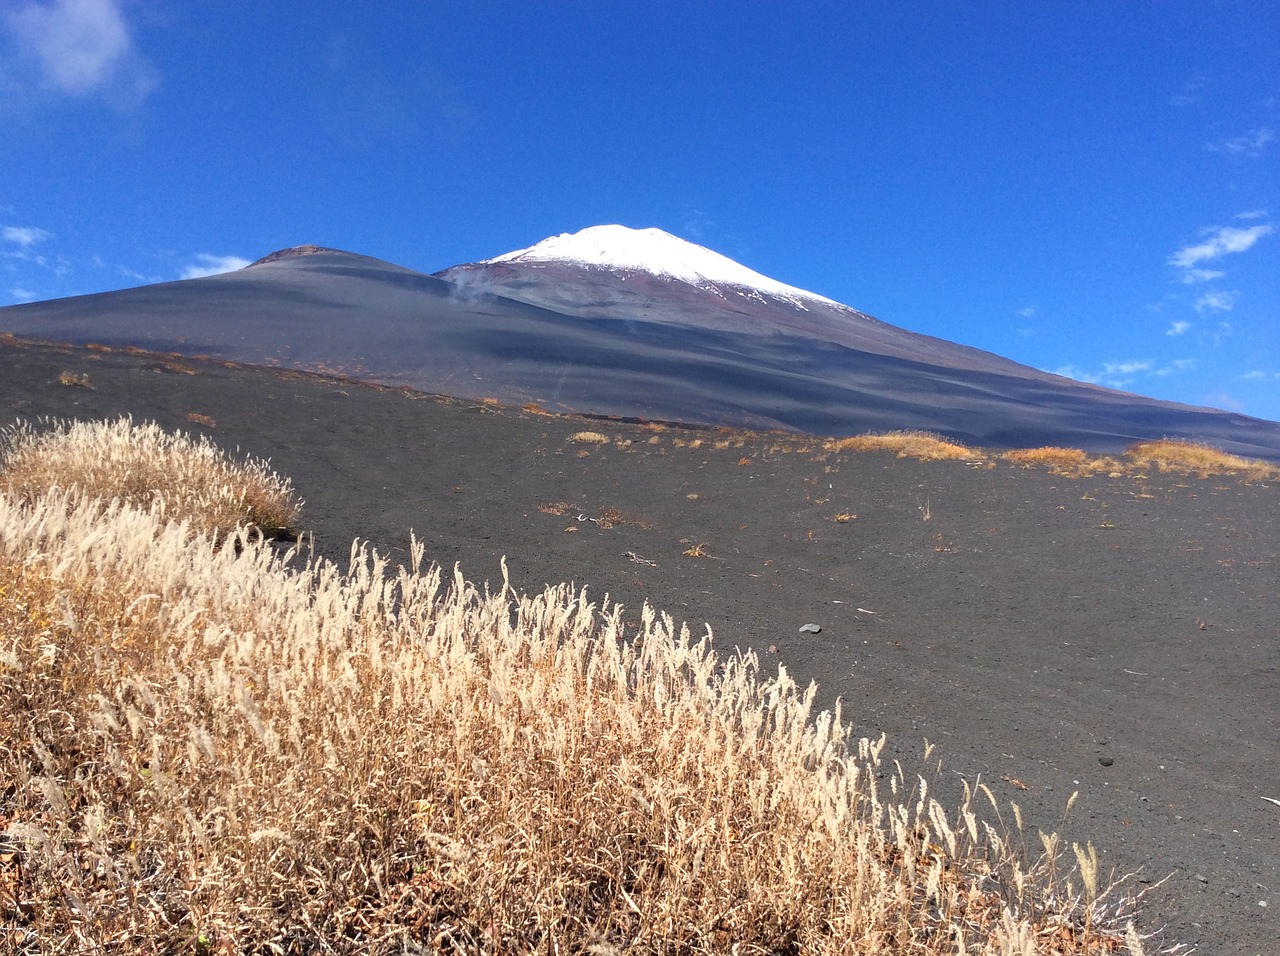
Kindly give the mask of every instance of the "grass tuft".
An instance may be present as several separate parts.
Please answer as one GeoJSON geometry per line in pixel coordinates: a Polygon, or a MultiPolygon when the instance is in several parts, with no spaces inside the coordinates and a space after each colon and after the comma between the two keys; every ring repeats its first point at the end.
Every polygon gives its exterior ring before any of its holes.
{"type": "Polygon", "coordinates": [[[593,444],[611,444],[611,439],[606,435],[598,431],[584,430],[571,434],[567,440],[574,443],[593,444]]]}
{"type": "Polygon", "coordinates": [[[1034,466],[1046,467],[1051,473],[1074,478],[1098,475],[1118,476],[1125,473],[1125,464],[1110,456],[1092,456],[1080,449],[1051,446],[1009,450],[1001,456],[1004,460],[1029,467],[1034,466]]]}
{"type": "Polygon", "coordinates": [[[128,417],[109,422],[72,422],[45,420],[35,426],[20,422],[0,432],[0,490],[30,503],[55,487],[81,499],[143,507],[160,506],[170,521],[186,521],[194,532],[226,535],[247,524],[269,535],[293,528],[301,506],[289,481],[273,473],[266,462],[254,459],[235,461],[207,438],[167,433],[154,423],[137,425],[128,417]]]}
{"type": "Polygon", "coordinates": [[[839,452],[852,451],[857,452],[882,450],[893,452],[899,457],[912,457],[922,460],[935,460],[958,459],[975,460],[983,457],[981,452],[931,433],[918,430],[900,430],[877,434],[869,434],[827,441],[823,446],[829,451],[839,452]]]}
{"type": "Polygon", "coordinates": [[[87,373],[75,373],[68,371],[62,371],[58,377],[58,382],[65,386],[70,386],[86,388],[92,388],[89,377],[87,373]]]}
{"type": "Polygon", "coordinates": [[[1202,477],[1213,475],[1235,474],[1256,480],[1280,478],[1280,467],[1264,461],[1233,455],[1211,446],[1181,440],[1163,439],[1162,440],[1137,443],[1127,448],[1124,455],[1143,467],[1155,466],[1162,471],[1194,473],[1202,477]]]}

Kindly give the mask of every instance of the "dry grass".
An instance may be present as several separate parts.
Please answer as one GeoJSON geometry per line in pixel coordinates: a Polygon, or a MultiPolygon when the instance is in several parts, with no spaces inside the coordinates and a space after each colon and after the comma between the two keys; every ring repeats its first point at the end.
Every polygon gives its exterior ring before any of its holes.
{"type": "Polygon", "coordinates": [[[903,430],[876,434],[869,434],[847,438],[830,440],[823,445],[829,451],[839,452],[892,451],[899,457],[913,457],[922,460],[938,460],[955,459],[978,460],[984,458],[981,452],[931,433],[917,430],[903,430]]]}
{"type": "Polygon", "coordinates": [[[1239,475],[1252,480],[1262,480],[1280,477],[1280,467],[1264,461],[1240,457],[1206,445],[1178,440],[1164,440],[1138,443],[1126,449],[1125,456],[1141,467],[1156,466],[1159,470],[1190,473],[1205,477],[1212,475],[1239,475]]]}
{"type": "Polygon", "coordinates": [[[75,373],[67,371],[62,371],[58,377],[58,382],[65,386],[70,386],[87,388],[91,388],[90,380],[87,373],[75,373]]]}
{"type": "Polygon", "coordinates": [[[193,532],[229,533],[240,525],[250,525],[270,535],[292,527],[301,508],[289,481],[272,473],[266,462],[250,459],[237,462],[207,439],[167,433],[153,423],[136,425],[128,417],[109,422],[83,423],[45,421],[34,427],[21,422],[0,432],[0,490],[30,502],[55,485],[79,498],[161,508],[170,521],[186,521],[193,532]]]}
{"type": "Polygon", "coordinates": [[[1123,934],[1115,901],[1100,884],[1093,848],[1071,847],[1077,864],[1068,877],[1056,837],[1044,836],[1040,861],[1022,864],[1010,837],[977,818],[977,800],[997,801],[982,785],[952,815],[928,795],[927,784],[881,762],[884,741],[853,740],[838,711],[813,715],[814,688],[802,692],[783,671],[766,679],[754,654],[718,660],[709,643],[646,608],[636,638],[624,640],[621,613],[561,584],[533,597],[476,586],[424,564],[415,540],[409,568],[390,569],[378,555],[354,547],[349,572],[280,556],[256,539],[239,549],[191,534],[159,505],[104,504],[56,489],[0,497],[0,777],[0,928],[13,952],[286,953],[558,952],[896,954],[1082,954],[1116,950],[1123,934]]]}
{"type": "Polygon", "coordinates": [[[611,444],[611,439],[606,435],[597,431],[583,430],[570,435],[567,440],[574,443],[597,444],[611,444]]]}
{"type": "Polygon", "coordinates": [[[1028,467],[1039,466],[1047,468],[1051,473],[1071,477],[1086,477],[1100,474],[1118,478],[1127,472],[1124,463],[1110,456],[1092,456],[1080,449],[1051,446],[1044,446],[1035,448],[1011,450],[1000,456],[1005,460],[1028,467]]]}

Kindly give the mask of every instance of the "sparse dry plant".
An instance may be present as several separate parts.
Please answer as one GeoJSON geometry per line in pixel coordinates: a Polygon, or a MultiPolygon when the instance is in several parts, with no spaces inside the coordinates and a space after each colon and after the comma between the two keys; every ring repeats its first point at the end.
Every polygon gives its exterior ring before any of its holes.
{"type": "Polygon", "coordinates": [[[1005,452],[1001,457],[1006,461],[1027,466],[1044,466],[1050,473],[1069,477],[1087,477],[1099,474],[1118,477],[1125,472],[1123,464],[1110,456],[1092,456],[1081,449],[1052,446],[1044,446],[1036,448],[1016,449],[1005,452]]]}
{"type": "Polygon", "coordinates": [[[1060,841],[1048,836],[1038,863],[1022,862],[1013,839],[978,818],[977,788],[949,815],[925,782],[881,761],[885,740],[853,740],[839,710],[813,714],[816,689],[800,690],[783,669],[766,678],[754,653],[718,659],[709,642],[645,607],[636,636],[624,636],[623,613],[563,584],[530,597],[423,565],[423,546],[412,540],[409,567],[393,568],[369,549],[353,546],[349,570],[277,553],[256,538],[237,548],[212,536],[193,536],[153,499],[144,507],[56,490],[34,496],[0,494],[0,780],[0,929],[16,952],[288,953],[555,952],[896,954],[1031,953],[1065,956],[1116,950],[1128,915],[1097,882],[1095,854],[1073,848],[1083,870],[1059,871],[1060,841]]]}
{"type": "Polygon", "coordinates": [[[128,417],[109,422],[73,422],[46,420],[34,425],[20,422],[0,432],[0,489],[30,502],[55,486],[80,498],[144,506],[159,505],[171,521],[187,521],[192,531],[226,533],[244,524],[271,535],[294,526],[300,507],[289,480],[274,473],[265,461],[249,458],[237,462],[205,437],[168,433],[154,423],[136,424],[128,417]]]}
{"type": "Polygon", "coordinates": [[[612,443],[610,437],[598,431],[584,430],[571,434],[567,440],[574,443],[593,444],[603,445],[612,443]]]}
{"type": "Polygon", "coordinates": [[[953,459],[980,460],[983,456],[981,452],[931,433],[918,430],[900,430],[876,434],[868,434],[841,439],[832,439],[823,444],[828,451],[843,452],[890,451],[900,457],[913,457],[924,461],[953,459]]]}
{"type": "Polygon", "coordinates": [[[1147,467],[1155,466],[1161,471],[1169,471],[1191,473],[1203,477],[1228,474],[1242,476],[1253,481],[1280,478],[1280,466],[1259,460],[1233,455],[1211,446],[1181,440],[1163,439],[1155,441],[1137,443],[1126,449],[1125,456],[1140,466],[1147,467]]]}
{"type": "Polygon", "coordinates": [[[70,386],[87,388],[91,388],[89,375],[86,373],[75,373],[68,371],[62,371],[58,377],[58,382],[65,386],[70,386]]]}
{"type": "Polygon", "coordinates": [[[1016,463],[1028,465],[1045,465],[1050,467],[1077,471],[1089,461],[1089,455],[1081,449],[1052,446],[1042,446],[1033,448],[1014,449],[1004,453],[1002,457],[1006,460],[1016,463]]]}

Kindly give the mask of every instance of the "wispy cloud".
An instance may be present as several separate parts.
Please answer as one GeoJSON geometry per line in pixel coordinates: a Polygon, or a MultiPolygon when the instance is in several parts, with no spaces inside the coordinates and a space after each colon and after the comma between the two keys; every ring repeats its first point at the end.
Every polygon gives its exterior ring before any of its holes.
{"type": "Polygon", "coordinates": [[[1185,284],[1195,284],[1214,280],[1225,276],[1225,272],[1218,270],[1214,270],[1194,268],[1185,270],[1181,277],[1181,281],[1185,284]]]}
{"type": "Polygon", "coordinates": [[[15,287],[10,290],[10,295],[16,302],[21,303],[29,302],[34,300],[38,297],[37,294],[21,287],[15,287]]]}
{"type": "Polygon", "coordinates": [[[1209,79],[1204,73],[1196,73],[1183,86],[1179,92],[1170,97],[1169,104],[1176,107],[1186,107],[1199,102],[1201,91],[1208,85],[1209,79]]]}
{"type": "Polygon", "coordinates": [[[1101,382],[1101,375],[1090,373],[1071,364],[1067,364],[1053,370],[1054,374],[1082,382],[1093,384],[1097,384],[1101,382]]]}
{"type": "Polygon", "coordinates": [[[1209,262],[1230,254],[1240,253],[1248,250],[1260,239],[1275,231],[1271,223],[1260,224],[1243,228],[1231,226],[1220,227],[1210,230],[1208,236],[1204,241],[1181,248],[1168,258],[1168,263],[1183,271],[1182,281],[1186,283],[1200,282],[1221,277],[1224,273],[1218,270],[1200,268],[1202,263],[1209,262]]]}
{"type": "Polygon", "coordinates": [[[1035,307],[1027,307],[1016,309],[1016,314],[1024,318],[1031,318],[1036,315],[1036,311],[1035,307]]]}
{"type": "Polygon", "coordinates": [[[100,95],[119,108],[139,105],[156,86],[156,72],[149,62],[136,51],[131,33],[117,0],[53,0],[41,3],[28,0],[13,5],[0,19],[0,26],[17,52],[7,69],[9,85],[19,88],[35,88],[61,96],[81,98],[100,95]]]}
{"type": "Polygon", "coordinates": [[[1280,378],[1280,372],[1273,376],[1262,370],[1251,370],[1243,375],[1242,379],[1248,381],[1264,381],[1273,378],[1280,378]]]}
{"type": "Polygon", "coordinates": [[[1152,360],[1132,360],[1121,362],[1104,362],[1103,367],[1105,375],[1129,375],[1139,372],[1151,370],[1155,364],[1152,360]]]}
{"type": "Polygon", "coordinates": [[[1240,293],[1233,291],[1212,291],[1200,296],[1193,305],[1196,311],[1202,313],[1208,311],[1231,311],[1240,293]]]}
{"type": "Polygon", "coordinates": [[[1119,389],[1131,384],[1137,377],[1162,378],[1190,371],[1197,366],[1198,360],[1194,358],[1185,358],[1170,361],[1161,365],[1150,359],[1102,362],[1100,371],[1092,371],[1072,365],[1065,365],[1052,371],[1056,374],[1086,383],[1099,384],[1119,389]]]}
{"type": "Polygon", "coordinates": [[[1151,372],[1154,376],[1164,377],[1194,369],[1197,364],[1197,360],[1193,358],[1186,359],[1177,359],[1151,372]]]}
{"type": "Polygon", "coordinates": [[[1241,135],[1205,145],[1207,149],[1211,151],[1253,157],[1259,157],[1266,147],[1275,140],[1275,131],[1268,127],[1258,127],[1241,135]]]}
{"type": "Polygon", "coordinates": [[[14,243],[26,249],[35,244],[51,238],[52,234],[43,229],[32,227],[6,226],[0,229],[0,234],[6,242],[14,243]]]}
{"type": "Polygon", "coordinates": [[[196,263],[185,266],[180,273],[180,279],[200,278],[235,271],[250,265],[250,260],[235,256],[219,256],[206,253],[200,253],[195,256],[196,263]]]}
{"type": "Polygon", "coordinates": [[[1191,327],[1191,323],[1186,321],[1173,321],[1165,333],[1168,336],[1179,336],[1188,331],[1191,327]]]}

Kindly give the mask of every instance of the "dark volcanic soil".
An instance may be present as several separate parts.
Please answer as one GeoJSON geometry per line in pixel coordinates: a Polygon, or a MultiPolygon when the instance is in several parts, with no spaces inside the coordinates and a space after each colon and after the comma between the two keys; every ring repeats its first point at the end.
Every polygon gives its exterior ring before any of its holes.
{"type": "Polygon", "coordinates": [[[16,345],[0,341],[0,416],[102,418],[124,414],[210,435],[222,446],[269,458],[306,500],[303,523],[321,552],[345,565],[353,537],[402,560],[412,527],[435,562],[459,562],[469,579],[498,581],[504,554],[515,586],[525,591],[569,579],[636,610],[646,601],[699,631],[708,623],[720,648],[752,647],[805,682],[817,680],[824,708],[839,698],[859,734],[889,736],[889,751],[910,767],[932,741],[936,785],[953,794],[960,775],[981,778],[1003,799],[1017,801],[1028,824],[1096,845],[1106,868],[1137,873],[1132,888],[1169,879],[1146,899],[1145,929],[1167,927],[1159,942],[1198,945],[1203,953],[1280,953],[1280,807],[1263,798],[1280,799],[1280,512],[1277,486],[1173,475],[1075,480],[1005,464],[921,463],[880,454],[835,455],[803,440],[565,419],[283,372],[137,354],[16,345]],[[574,442],[569,436],[588,428],[611,437],[608,446],[574,442]],[[58,383],[62,371],[88,374],[90,388],[58,383]],[[1064,823],[1063,810],[1075,790],[1080,798],[1064,823]],[[798,633],[806,622],[822,626],[817,635],[798,633]],[[192,413],[212,419],[212,427],[187,420],[192,413]]]}

